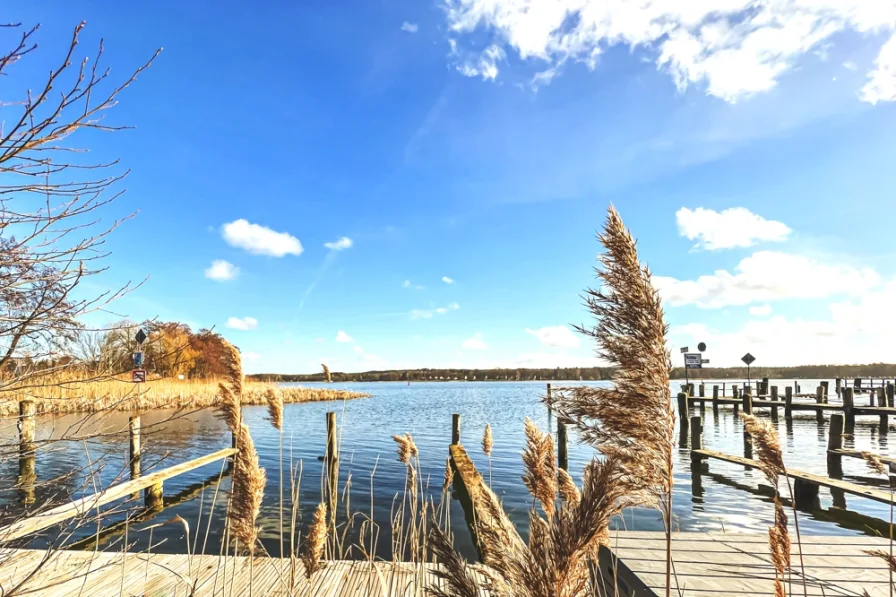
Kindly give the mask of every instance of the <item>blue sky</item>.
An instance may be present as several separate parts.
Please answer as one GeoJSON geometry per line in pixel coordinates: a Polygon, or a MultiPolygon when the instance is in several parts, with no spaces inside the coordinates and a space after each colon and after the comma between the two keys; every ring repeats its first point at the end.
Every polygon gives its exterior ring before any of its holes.
{"type": "Polygon", "coordinates": [[[159,2],[149,4],[44,2],[9,7],[7,20],[42,24],[38,49],[0,84],[5,96],[38,86],[60,55],[75,24],[88,21],[78,53],[92,58],[101,36],[113,77],[124,77],[161,46],[165,50],[106,116],[111,123],[134,125],[136,130],[71,139],[99,159],[118,158],[129,170],[126,194],[105,212],[108,219],[139,211],[109,239],[109,269],[89,290],[150,277],[143,286],[95,318],[157,318],[216,328],[242,349],[248,371],[308,372],[327,362],[335,370],[437,366],[558,366],[595,364],[592,344],[569,333],[568,324],[589,321],[578,295],[593,283],[597,230],[611,202],[619,209],[663,293],[673,349],[705,340],[713,364],[734,365],[747,349],[763,364],[894,362],[896,274],[892,241],[896,182],[896,3],[889,0],[825,0],[642,2],[640,8],[614,1],[533,2],[529,13],[521,0],[350,2],[159,2]]]}

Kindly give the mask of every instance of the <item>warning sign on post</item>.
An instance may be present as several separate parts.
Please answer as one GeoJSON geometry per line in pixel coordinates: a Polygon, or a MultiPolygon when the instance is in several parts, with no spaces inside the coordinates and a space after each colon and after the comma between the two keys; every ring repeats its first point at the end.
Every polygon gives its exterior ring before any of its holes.
{"type": "Polygon", "coordinates": [[[145,383],[146,379],[146,369],[136,369],[132,371],[132,383],[145,383]]]}
{"type": "Polygon", "coordinates": [[[685,364],[686,369],[702,369],[702,355],[699,353],[686,353],[684,356],[685,364]]]}

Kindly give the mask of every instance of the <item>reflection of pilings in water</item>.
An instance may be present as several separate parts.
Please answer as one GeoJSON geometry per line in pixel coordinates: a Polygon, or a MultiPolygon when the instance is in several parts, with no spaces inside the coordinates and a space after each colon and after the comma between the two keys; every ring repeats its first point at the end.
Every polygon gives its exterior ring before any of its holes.
{"type": "Polygon", "coordinates": [[[20,413],[18,422],[19,432],[19,469],[17,483],[21,500],[25,505],[33,504],[35,500],[35,493],[34,488],[36,480],[36,473],[35,460],[36,446],[34,442],[35,424],[35,405],[33,401],[23,399],[19,404],[20,413]]]}
{"type": "MultiPolygon", "coordinates": [[[[161,508],[141,508],[134,515],[129,515],[126,519],[113,524],[98,533],[67,545],[66,549],[92,549],[107,543],[113,538],[123,535],[128,527],[151,520],[160,513],[167,509],[195,499],[206,488],[217,485],[221,480],[230,476],[231,471],[229,465],[223,471],[191,485],[174,495],[164,497],[161,508]]],[[[214,512],[210,511],[209,516],[214,512]]]]}
{"type": "MultiPolygon", "coordinates": [[[[889,536],[889,523],[881,519],[852,511],[846,509],[845,497],[841,491],[839,496],[832,490],[835,506],[830,508],[822,509],[816,505],[812,508],[798,507],[799,510],[810,515],[816,520],[835,523],[842,528],[858,531],[871,536],[889,536]]],[[[760,484],[755,487],[740,483],[721,474],[703,471],[703,475],[720,484],[743,491],[762,498],[764,502],[772,504],[774,496],[774,490],[771,486],[760,484]]],[[[782,495],[779,499],[786,508],[792,507],[789,499],[782,495]]],[[[700,502],[706,502],[702,498],[700,502]]]]}

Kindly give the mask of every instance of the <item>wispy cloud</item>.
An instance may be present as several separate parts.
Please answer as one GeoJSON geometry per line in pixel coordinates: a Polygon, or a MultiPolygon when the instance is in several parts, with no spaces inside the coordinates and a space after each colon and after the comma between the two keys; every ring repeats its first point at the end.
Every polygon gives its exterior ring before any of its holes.
{"type": "Polygon", "coordinates": [[[252,254],[265,255],[276,257],[282,257],[286,255],[300,255],[303,251],[303,247],[297,238],[286,232],[277,232],[267,227],[251,223],[244,219],[239,219],[223,225],[222,230],[222,236],[229,245],[243,249],[252,254]]]}
{"type": "Polygon", "coordinates": [[[237,330],[246,331],[257,329],[258,322],[255,318],[246,316],[242,318],[236,317],[230,317],[227,321],[227,327],[237,330]]]}
{"type": "Polygon", "coordinates": [[[563,347],[574,348],[580,345],[579,337],[567,326],[560,325],[558,326],[547,326],[536,329],[525,329],[526,333],[535,336],[543,345],[555,347],[563,347]]]}
{"type": "Polygon", "coordinates": [[[403,289],[404,288],[409,288],[413,287],[413,289],[418,290],[424,290],[426,286],[420,285],[413,285],[410,280],[405,280],[402,284],[403,289]]]}
{"type": "Polygon", "coordinates": [[[205,269],[204,273],[206,278],[218,281],[227,281],[232,280],[238,276],[240,269],[229,262],[224,260],[214,260],[209,268],[205,269]]]}
{"type": "Polygon", "coordinates": [[[343,330],[339,330],[336,335],[335,341],[339,343],[353,343],[356,341],[352,337],[343,330]]]}
{"type": "Polygon", "coordinates": [[[449,285],[454,283],[456,281],[455,280],[447,276],[443,276],[441,279],[444,283],[449,284],[449,285]]]}
{"type": "Polygon", "coordinates": [[[407,32],[412,33],[416,33],[418,30],[418,24],[407,22],[409,21],[404,21],[401,26],[401,30],[407,32]]]}
{"type": "Polygon", "coordinates": [[[453,311],[458,310],[460,307],[458,303],[454,302],[446,306],[432,309],[415,309],[409,312],[411,319],[429,319],[437,314],[441,315],[453,311]]]}
{"type": "Polygon", "coordinates": [[[331,250],[335,251],[339,251],[347,249],[353,247],[353,242],[350,238],[346,237],[342,237],[336,241],[324,243],[324,247],[331,250]]]}

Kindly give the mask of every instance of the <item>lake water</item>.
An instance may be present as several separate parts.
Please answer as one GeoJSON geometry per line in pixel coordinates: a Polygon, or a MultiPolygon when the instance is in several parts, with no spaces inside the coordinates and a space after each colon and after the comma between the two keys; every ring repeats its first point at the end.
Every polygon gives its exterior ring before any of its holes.
{"type": "MultiPolygon", "coordinates": [[[[523,472],[520,453],[524,445],[524,417],[530,417],[544,430],[557,426],[540,400],[546,389],[543,382],[459,382],[403,383],[346,384],[347,389],[371,393],[371,398],[340,403],[326,402],[286,405],[284,415],[284,462],[302,463],[299,515],[307,522],[320,499],[326,411],[337,411],[341,426],[341,485],[351,479],[351,509],[370,512],[371,472],[374,519],[381,529],[377,553],[389,558],[389,519],[394,497],[405,485],[405,468],[397,460],[392,434],[411,433],[418,447],[424,479],[429,479],[432,497],[438,502],[451,435],[451,413],[462,413],[462,442],[477,466],[503,500],[505,508],[525,535],[531,499],[519,478],[523,472]],[[495,444],[490,462],[479,447],[485,423],[491,424],[495,444]]],[[[42,444],[36,459],[37,481],[35,505],[79,495],[127,478],[127,413],[111,413],[101,417],[78,415],[38,418],[36,439],[101,435],[84,440],[42,444]]],[[[674,499],[675,527],[685,531],[765,532],[772,519],[771,501],[758,487],[767,484],[760,472],[713,460],[702,478],[702,492],[693,488],[688,449],[676,449],[674,499]]],[[[215,483],[223,468],[220,461],[165,482],[165,497],[187,494],[188,499],[147,520],[129,524],[127,540],[133,550],[147,549],[152,534],[153,552],[186,552],[183,526],[171,523],[159,525],[177,514],[206,540],[206,553],[218,553],[223,528],[223,508],[230,479],[215,483]],[[208,525],[210,505],[219,488],[212,525],[208,525]]],[[[170,412],[144,413],[144,473],[230,446],[230,434],[211,410],[172,417],[170,412]]],[[[800,515],[802,533],[830,535],[869,533],[889,519],[888,506],[857,497],[847,496],[848,514],[833,506],[831,494],[822,488],[819,506],[800,515]]],[[[268,478],[260,524],[264,548],[271,554],[280,553],[277,545],[279,434],[268,424],[265,407],[244,407],[243,411],[268,478]]],[[[817,424],[813,414],[800,414],[788,430],[782,411],[778,425],[788,467],[826,475],[827,424],[817,424]]],[[[743,456],[742,424],[724,407],[716,418],[707,407],[704,422],[704,447],[743,456]]],[[[22,491],[14,487],[18,466],[14,457],[0,461],[0,505],[5,520],[22,511],[22,491]]],[[[844,438],[845,446],[896,457],[886,435],[879,435],[876,417],[863,424],[860,419],[853,438],[844,438]]],[[[460,503],[452,498],[449,512],[457,546],[467,557],[476,557],[460,503]]],[[[638,530],[662,530],[659,513],[647,508],[627,511],[619,527],[638,530]]],[[[570,431],[570,471],[576,479],[596,451],[578,442],[570,431]]],[[[858,459],[843,459],[845,480],[882,485],[858,459]]],[[[15,444],[16,421],[0,420],[0,443],[15,444]]],[[[139,502],[125,502],[103,524],[124,520],[126,510],[136,511],[139,502]]],[[[75,530],[72,539],[84,538],[96,532],[95,525],[75,530]]],[[[800,381],[804,391],[812,391],[817,381],[800,381]]],[[[45,536],[32,540],[33,547],[45,544],[45,536]]],[[[121,537],[113,537],[106,545],[120,545],[121,537]]],[[[771,382],[783,388],[792,380],[771,382]]],[[[56,538],[59,529],[45,535],[56,538]]]]}

